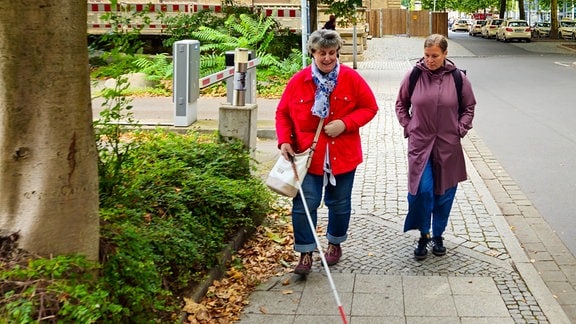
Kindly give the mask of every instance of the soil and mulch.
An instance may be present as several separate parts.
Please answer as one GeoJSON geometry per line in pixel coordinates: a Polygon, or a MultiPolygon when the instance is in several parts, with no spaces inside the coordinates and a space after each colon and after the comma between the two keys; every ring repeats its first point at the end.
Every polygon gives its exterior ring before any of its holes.
{"type": "MultiPolygon", "coordinates": [[[[227,267],[226,275],[222,279],[214,281],[203,298],[198,303],[191,299],[185,299],[186,304],[183,310],[187,315],[184,323],[199,324],[211,323],[228,324],[238,321],[243,310],[249,303],[248,297],[258,285],[275,276],[280,276],[292,272],[296,255],[293,250],[293,233],[290,218],[282,214],[272,214],[267,217],[263,224],[257,228],[256,232],[232,257],[227,267]]],[[[285,285],[290,283],[285,281],[285,285]]]]}

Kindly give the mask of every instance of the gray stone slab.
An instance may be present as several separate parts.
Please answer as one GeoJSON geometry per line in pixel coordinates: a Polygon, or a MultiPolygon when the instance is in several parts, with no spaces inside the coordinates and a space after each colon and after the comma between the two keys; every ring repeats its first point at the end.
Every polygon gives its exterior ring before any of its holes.
{"type": "Polygon", "coordinates": [[[459,320],[461,324],[496,324],[494,323],[501,324],[515,324],[514,320],[510,317],[489,317],[491,318],[483,317],[463,317],[459,320]]]}
{"type": "Polygon", "coordinates": [[[509,312],[503,300],[500,295],[482,294],[476,295],[455,295],[453,296],[458,315],[462,317],[510,317],[509,312]]]}
{"type": "Polygon", "coordinates": [[[463,295],[490,294],[500,296],[500,293],[493,279],[488,277],[449,277],[448,279],[453,294],[458,295],[463,295]]]}
{"type": "Polygon", "coordinates": [[[402,287],[402,277],[400,276],[366,275],[356,275],[354,286],[354,293],[363,293],[384,294],[388,293],[394,296],[395,292],[401,292],[403,288],[402,287]]]}
{"type": "Polygon", "coordinates": [[[403,283],[405,300],[404,299],[406,316],[420,316],[449,317],[457,317],[456,307],[452,298],[449,282],[447,277],[433,276],[428,277],[404,277],[403,283]]]}
{"type": "Polygon", "coordinates": [[[405,301],[405,312],[406,316],[425,316],[427,315],[437,317],[457,317],[457,312],[454,300],[451,295],[445,294],[434,295],[426,294],[424,295],[418,295],[406,296],[405,301]]]}
{"type": "Polygon", "coordinates": [[[282,315],[274,314],[270,315],[264,314],[249,314],[243,313],[239,320],[243,323],[250,324],[268,324],[272,323],[277,324],[290,324],[294,323],[295,315],[282,315]]]}
{"type": "Polygon", "coordinates": [[[450,288],[449,282],[447,277],[439,276],[429,276],[425,277],[415,276],[403,276],[403,285],[404,293],[407,298],[411,298],[416,297],[422,295],[432,296],[443,295],[450,295],[452,292],[450,288]]]}
{"type": "MultiPolygon", "coordinates": [[[[343,323],[342,318],[339,316],[316,315],[315,315],[297,315],[294,320],[294,324],[309,324],[330,323],[343,323]]],[[[275,324],[277,323],[273,321],[268,324],[275,324]]],[[[347,321],[350,322],[350,321],[347,317],[347,321]]]]}
{"type": "Polygon", "coordinates": [[[380,324],[384,323],[389,324],[406,324],[405,320],[403,316],[373,316],[375,317],[369,316],[352,316],[350,320],[349,324],[380,324]]]}
{"type": "MultiPolygon", "coordinates": [[[[297,315],[339,315],[339,309],[334,296],[331,292],[322,292],[318,293],[316,292],[308,291],[303,293],[301,300],[296,312],[297,315]]],[[[352,305],[352,293],[339,293],[339,299],[346,315],[350,314],[352,305]]]]}
{"type": "Polygon", "coordinates": [[[377,294],[355,293],[353,297],[352,310],[352,315],[381,316],[403,316],[405,312],[404,309],[404,302],[401,289],[397,291],[391,291],[381,294],[377,294]]]}
{"type": "MultiPolygon", "coordinates": [[[[328,277],[326,273],[313,272],[308,275],[305,281],[304,293],[332,293],[332,288],[328,277]]],[[[350,274],[334,273],[331,272],[332,279],[335,287],[338,293],[349,293],[353,292],[355,276],[350,274]]]]}
{"type": "Polygon", "coordinates": [[[458,317],[446,317],[426,316],[410,316],[406,317],[406,324],[460,324],[460,321],[458,317]]]}
{"type": "Polygon", "coordinates": [[[285,294],[280,291],[255,291],[250,296],[250,303],[244,308],[244,313],[249,314],[295,314],[302,296],[301,292],[290,294],[285,294]]]}
{"type": "Polygon", "coordinates": [[[282,291],[291,290],[297,292],[303,291],[306,284],[306,280],[304,280],[301,276],[293,274],[286,274],[280,277],[274,277],[269,279],[265,282],[256,287],[255,291],[282,291]]]}

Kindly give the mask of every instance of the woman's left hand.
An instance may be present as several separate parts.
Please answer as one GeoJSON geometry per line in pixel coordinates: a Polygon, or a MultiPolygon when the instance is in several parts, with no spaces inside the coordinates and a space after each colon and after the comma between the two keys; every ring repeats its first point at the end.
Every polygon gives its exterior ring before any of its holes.
{"type": "Polygon", "coordinates": [[[335,137],[339,135],[345,131],[346,127],[343,121],[339,119],[330,122],[326,125],[324,127],[324,131],[327,135],[331,137],[335,137]]]}

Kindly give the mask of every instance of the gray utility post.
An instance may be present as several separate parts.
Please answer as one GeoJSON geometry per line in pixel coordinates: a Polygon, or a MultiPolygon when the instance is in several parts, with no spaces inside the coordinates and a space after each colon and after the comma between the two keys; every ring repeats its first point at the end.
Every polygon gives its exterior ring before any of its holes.
{"type": "Polygon", "coordinates": [[[234,94],[233,95],[232,105],[228,104],[224,104],[220,107],[219,116],[219,133],[224,138],[235,138],[241,140],[244,144],[245,148],[249,150],[252,157],[255,156],[257,133],[257,104],[246,103],[246,91],[249,90],[247,79],[248,63],[248,49],[238,48],[235,52],[234,94]]]}
{"type": "Polygon", "coordinates": [[[173,50],[174,69],[173,84],[173,100],[175,107],[174,126],[185,127],[189,126],[197,120],[197,101],[199,97],[200,44],[198,40],[182,40],[174,43],[173,50]]]}

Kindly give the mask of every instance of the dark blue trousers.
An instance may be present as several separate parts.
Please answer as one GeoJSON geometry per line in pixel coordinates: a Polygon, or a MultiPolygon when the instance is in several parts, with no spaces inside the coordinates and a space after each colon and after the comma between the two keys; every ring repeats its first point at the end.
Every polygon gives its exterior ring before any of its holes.
{"type": "Polygon", "coordinates": [[[431,161],[429,160],[425,168],[422,176],[420,180],[418,191],[416,195],[408,194],[409,209],[404,226],[404,231],[414,230],[418,230],[423,234],[430,234],[430,228],[432,225],[432,237],[441,237],[445,230],[448,222],[448,218],[454,201],[457,186],[450,188],[442,195],[434,195],[434,181],[431,161]]]}

